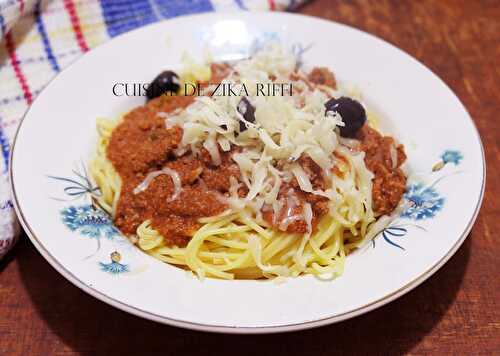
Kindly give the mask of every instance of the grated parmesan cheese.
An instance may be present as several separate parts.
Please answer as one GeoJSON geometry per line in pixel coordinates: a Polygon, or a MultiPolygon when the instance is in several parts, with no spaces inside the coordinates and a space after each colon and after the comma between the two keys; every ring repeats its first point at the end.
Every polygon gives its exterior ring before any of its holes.
{"type": "Polygon", "coordinates": [[[182,189],[180,176],[176,171],[166,167],[158,171],[150,172],[146,177],[133,191],[134,194],[138,194],[146,190],[151,182],[157,177],[161,175],[165,174],[170,176],[173,182],[174,186],[174,192],[172,196],[167,200],[170,201],[176,200],[180,193],[182,189]]]}
{"type": "MultiPolygon", "coordinates": [[[[240,169],[242,183],[249,189],[246,197],[240,198],[237,193],[240,184],[235,180],[231,182],[230,197],[223,197],[233,210],[249,209],[259,218],[263,209],[273,210],[275,220],[284,206],[296,206],[291,196],[278,200],[278,194],[283,183],[296,179],[302,191],[327,197],[330,201],[330,214],[341,214],[335,211],[342,198],[356,209],[350,209],[349,221],[354,222],[362,216],[365,210],[371,214],[371,180],[373,176],[364,165],[364,154],[355,151],[358,141],[339,137],[337,128],[344,125],[339,114],[329,112],[326,116],[324,102],[337,93],[331,89],[312,85],[301,78],[308,77],[298,69],[296,56],[276,44],[271,44],[248,59],[236,62],[231,73],[223,80],[222,84],[245,85],[249,95],[247,99],[255,109],[255,122],[248,122],[243,116],[248,108],[242,107],[241,96],[200,96],[186,109],[168,116],[163,115],[167,128],[177,124],[184,129],[179,150],[190,150],[196,155],[202,147],[209,152],[212,162],[218,166],[221,162],[220,150],[227,152],[234,146],[241,148],[231,156],[240,169]],[[314,190],[309,176],[297,161],[302,155],[309,156],[323,171],[326,182],[325,190],[314,190]],[[292,83],[294,95],[263,96],[258,93],[257,84],[267,85],[273,83],[292,83]],[[337,151],[347,158],[349,166],[342,178],[332,173],[332,168],[340,163],[332,154],[337,151]],[[240,131],[240,122],[246,128],[240,131]]],[[[283,231],[295,219],[307,222],[308,234],[312,231],[312,207],[306,202],[300,215],[293,215],[288,211],[279,225],[283,231]]],[[[190,75],[199,80],[206,80],[208,69],[189,61],[188,65],[192,70],[190,75]]]]}

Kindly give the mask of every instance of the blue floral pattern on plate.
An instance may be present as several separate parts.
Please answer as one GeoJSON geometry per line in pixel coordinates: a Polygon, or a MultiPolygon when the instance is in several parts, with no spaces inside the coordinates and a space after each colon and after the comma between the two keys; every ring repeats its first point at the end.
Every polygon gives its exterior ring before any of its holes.
{"type": "Polygon", "coordinates": [[[449,163],[453,163],[457,166],[461,161],[463,159],[463,155],[458,151],[454,150],[446,150],[441,156],[441,158],[444,163],[445,164],[449,163]]]}
{"type": "MultiPolygon", "coordinates": [[[[405,249],[393,240],[396,238],[406,236],[408,230],[401,225],[396,225],[400,219],[408,219],[418,221],[433,218],[444,208],[445,199],[434,187],[438,182],[447,177],[446,175],[436,179],[432,185],[427,186],[423,183],[419,182],[408,185],[405,193],[403,196],[405,209],[400,214],[399,219],[395,219],[392,223],[379,233],[372,241],[373,248],[375,245],[375,240],[378,236],[382,236],[384,241],[393,246],[403,250],[405,249]]],[[[458,166],[464,157],[458,150],[447,150],[440,156],[441,160],[432,167],[432,172],[436,172],[442,169],[447,163],[452,163],[458,166]]],[[[406,224],[403,226],[412,226],[424,230],[421,226],[413,224],[406,224]]]]}
{"type": "Polygon", "coordinates": [[[71,171],[76,176],[73,178],[62,177],[49,175],[47,177],[56,181],[62,182],[66,185],[63,190],[64,194],[68,196],[67,199],[55,198],[52,199],[63,201],[67,201],[70,199],[75,199],[89,195],[93,198],[95,198],[101,195],[101,192],[99,187],[93,185],[89,177],[86,169],[84,164],[82,162],[81,167],[82,173],[78,168],[71,171]]]}
{"type": "Polygon", "coordinates": [[[454,150],[445,150],[441,156],[440,155],[441,160],[436,163],[432,168],[433,172],[441,170],[445,165],[449,163],[453,163],[457,167],[462,160],[463,156],[460,151],[454,150]]]}
{"type": "Polygon", "coordinates": [[[113,275],[117,275],[122,273],[129,272],[129,268],[127,264],[124,264],[120,263],[121,259],[121,255],[116,251],[114,251],[110,256],[111,262],[107,263],[103,262],[99,262],[99,266],[100,266],[102,271],[107,272],[113,275]]]}
{"type": "Polygon", "coordinates": [[[409,203],[409,207],[401,213],[401,217],[412,218],[410,219],[420,220],[434,217],[443,207],[445,199],[431,186],[427,187],[422,183],[417,183],[409,186],[403,198],[409,203]]]}
{"type": "Polygon", "coordinates": [[[386,228],[382,231],[382,233],[383,239],[388,243],[393,246],[401,249],[404,250],[404,248],[398,244],[394,242],[390,236],[397,237],[402,237],[406,235],[407,233],[407,229],[402,227],[394,226],[390,226],[386,228]]]}
{"type": "Polygon", "coordinates": [[[111,239],[119,234],[118,229],[114,227],[110,218],[106,213],[99,209],[98,209],[91,205],[84,205],[80,206],[70,206],[63,209],[61,213],[63,223],[72,231],[77,231],[83,235],[93,238],[99,238],[102,236],[111,239]]]}
{"type": "Polygon", "coordinates": [[[118,262],[113,262],[109,263],[99,262],[102,271],[110,273],[115,275],[127,272],[129,272],[129,269],[127,265],[122,264],[118,262]]]}
{"type": "MultiPolygon", "coordinates": [[[[73,170],[74,177],[69,178],[49,175],[47,177],[51,179],[64,184],[63,192],[68,198],[51,198],[55,200],[65,202],[89,198],[90,204],[76,205],[71,205],[64,208],[60,211],[62,221],[68,229],[95,240],[97,243],[97,248],[95,252],[84,258],[87,259],[96,255],[101,250],[101,238],[105,238],[110,241],[122,241],[114,238],[121,236],[119,230],[115,227],[111,218],[107,212],[100,206],[97,199],[101,193],[99,188],[92,183],[83,164],[81,171],[77,169],[73,170]]],[[[116,251],[111,254],[111,262],[105,262],[99,261],[98,265],[102,271],[115,275],[130,272],[129,265],[120,263],[121,257],[120,253],[116,251]]]]}

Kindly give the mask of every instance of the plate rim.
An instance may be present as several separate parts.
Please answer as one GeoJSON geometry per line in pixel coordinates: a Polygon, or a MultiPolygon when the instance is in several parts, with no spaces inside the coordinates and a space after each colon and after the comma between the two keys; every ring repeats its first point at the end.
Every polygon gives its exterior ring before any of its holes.
{"type": "MultiPolygon", "coordinates": [[[[370,33],[342,23],[308,15],[293,13],[256,11],[259,16],[278,17],[294,17],[323,22],[350,29],[383,43],[398,51],[413,62],[425,68],[449,90],[466,113],[475,133],[475,137],[480,146],[482,171],[481,178],[481,189],[472,215],[460,236],[446,254],[427,270],[398,289],[369,303],[352,310],[324,318],[310,321],[272,326],[227,326],[206,324],[176,319],[143,310],[111,297],[86,284],[64,266],[47,250],[31,228],[20,207],[15,188],[13,177],[13,170],[14,154],[18,137],[24,122],[39,96],[23,115],[17,127],[11,147],[9,165],[9,185],[14,209],[21,225],[31,241],[38,251],[52,267],[75,286],[97,299],[116,308],[136,316],[160,323],[192,330],[221,333],[240,334],[258,334],[287,332],[319,327],[356,317],[385,305],[409,292],[432,276],[452,257],[464,242],[471,230],[478,216],[484,197],[486,177],[486,164],[484,147],[479,132],[475,123],[467,109],[452,89],[433,71],[413,56],[389,42],[370,33]]],[[[152,23],[123,33],[108,40],[96,46],[63,69],[59,74],[69,69],[88,54],[118,38],[151,26],[160,26],[166,22],[179,21],[200,17],[241,18],[249,15],[246,13],[228,12],[211,12],[205,13],[179,16],[152,23]]],[[[46,90],[59,75],[55,75],[42,90],[46,90]]]]}

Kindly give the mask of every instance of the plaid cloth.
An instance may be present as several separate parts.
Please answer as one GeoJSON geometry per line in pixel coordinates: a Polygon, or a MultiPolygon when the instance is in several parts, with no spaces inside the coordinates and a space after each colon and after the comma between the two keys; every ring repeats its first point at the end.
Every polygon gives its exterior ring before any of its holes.
{"type": "Polygon", "coordinates": [[[0,258],[4,255],[14,243],[18,228],[9,194],[7,171],[8,171],[9,147],[18,123],[26,110],[47,83],[61,70],[90,49],[119,34],[156,21],[181,15],[212,11],[253,10],[292,10],[306,0],[51,0],[0,0],[0,89],[0,258]]]}

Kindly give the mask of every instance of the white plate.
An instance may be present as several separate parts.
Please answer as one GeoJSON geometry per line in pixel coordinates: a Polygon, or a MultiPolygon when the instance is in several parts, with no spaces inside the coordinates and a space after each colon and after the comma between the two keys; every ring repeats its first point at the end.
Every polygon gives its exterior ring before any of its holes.
{"type": "Polygon", "coordinates": [[[114,306],[142,317],[173,325],[202,330],[239,333],[255,333],[297,330],[344,320],[376,308],[404,294],[428,278],[452,256],[466,237],[477,215],[483,194],[485,171],[484,157],[478,133],[462,104],[444,83],[415,59],[380,39],[343,25],[298,15],[269,13],[213,14],[184,17],[153,25],[122,35],[92,51],[55,78],[38,97],[19,127],[12,153],[11,178],[16,210],[26,231],[39,251],[63,276],[88,293],[114,306]],[[379,112],[406,147],[409,165],[413,171],[412,187],[406,197],[414,206],[375,239],[375,243],[348,257],[344,274],[334,281],[324,282],[309,276],[289,280],[282,284],[258,281],[224,281],[209,279],[202,281],[188,277],[184,271],[153,259],[130,245],[107,221],[107,217],[88,208],[88,196],[83,194],[73,201],[63,192],[79,194],[78,185],[48,177],[53,176],[83,181],[71,171],[89,159],[96,141],[95,123],[96,117],[114,117],[142,103],[143,97],[113,97],[112,87],[115,82],[147,82],[163,69],[179,67],[183,50],[197,57],[208,46],[216,60],[234,59],[245,55],[255,42],[277,37],[286,46],[311,47],[302,54],[306,63],[331,67],[342,85],[352,84],[360,90],[369,106],[379,112]],[[109,254],[117,250],[122,258],[119,263],[111,261],[109,254]]]}

